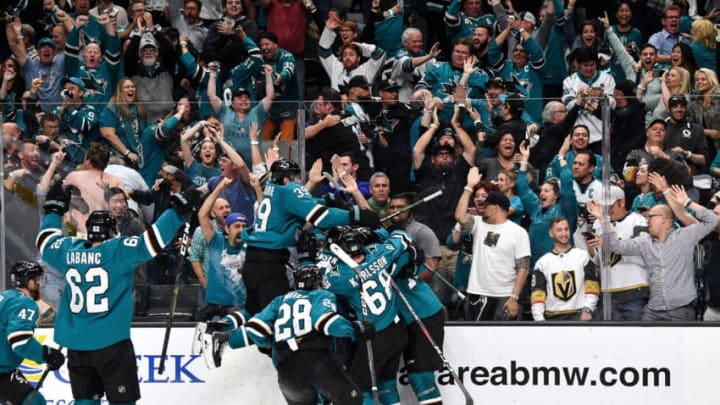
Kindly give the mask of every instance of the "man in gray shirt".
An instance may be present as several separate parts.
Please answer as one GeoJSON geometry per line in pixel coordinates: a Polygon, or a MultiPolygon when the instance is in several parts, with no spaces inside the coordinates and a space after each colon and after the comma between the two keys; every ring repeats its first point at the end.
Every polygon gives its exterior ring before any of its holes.
{"type": "MultiPolygon", "coordinates": [[[[696,294],[693,256],[695,245],[713,229],[719,220],[711,210],[707,209],[687,198],[687,194],[676,186],[665,188],[663,194],[677,206],[672,209],[667,205],[662,204],[652,207],[648,214],[648,233],[631,239],[619,239],[611,226],[602,231],[608,234],[609,247],[613,252],[625,255],[633,255],[641,257],[648,272],[650,294],[648,303],[643,312],[641,321],[690,321],[695,319],[695,302],[696,294]],[[674,228],[673,212],[681,216],[685,207],[693,211],[698,222],[681,228],[674,228]]],[[[588,206],[588,211],[599,219],[603,218],[601,206],[593,200],[588,206]]]]}

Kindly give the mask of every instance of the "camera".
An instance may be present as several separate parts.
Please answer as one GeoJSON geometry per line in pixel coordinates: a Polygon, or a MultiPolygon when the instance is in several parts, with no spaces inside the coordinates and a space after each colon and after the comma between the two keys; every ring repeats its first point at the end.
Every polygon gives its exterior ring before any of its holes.
{"type": "Polygon", "coordinates": [[[665,73],[667,71],[660,69],[654,69],[653,72],[653,76],[654,78],[658,78],[662,77],[665,73]]]}
{"type": "Polygon", "coordinates": [[[74,97],[73,93],[68,89],[62,89],[60,93],[63,98],[73,99],[74,97]]]}
{"type": "Polygon", "coordinates": [[[591,232],[582,232],[582,235],[586,241],[587,240],[594,239],[595,237],[595,235],[591,232]]]}

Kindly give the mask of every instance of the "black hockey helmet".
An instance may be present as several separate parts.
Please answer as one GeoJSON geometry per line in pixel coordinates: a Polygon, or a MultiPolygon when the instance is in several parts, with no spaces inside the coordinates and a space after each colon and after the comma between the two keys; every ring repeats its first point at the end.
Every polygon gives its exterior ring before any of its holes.
{"type": "Polygon", "coordinates": [[[341,236],[342,235],[352,229],[350,225],[340,225],[331,228],[325,231],[327,245],[333,244],[338,242],[341,236]]]}
{"type": "Polygon", "coordinates": [[[293,178],[299,175],[301,172],[299,165],[294,161],[287,159],[280,159],[273,163],[270,170],[271,174],[271,180],[275,183],[281,184],[283,179],[286,177],[293,178]]]}
{"type": "Polygon", "coordinates": [[[323,272],[318,266],[314,265],[303,265],[297,269],[295,275],[295,279],[296,289],[308,290],[312,290],[318,287],[322,282],[323,276],[323,272]]]}
{"type": "Polygon", "coordinates": [[[86,221],[87,239],[91,241],[103,241],[114,237],[117,232],[117,222],[110,212],[105,210],[98,210],[91,213],[86,221]]]}
{"type": "Polygon", "coordinates": [[[350,228],[340,235],[338,239],[335,243],[340,247],[348,254],[352,257],[355,257],[363,254],[363,249],[366,239],[362,232],[361,232],[356,229],[350,228]]]}
{"type": "Polygon", "coordinates": [[[36,262],[25,260],[20,260],[13,265],[10,274],[10,278],[11,282],[14,287],[27,287],[30,280],[34,279],[37,277],[44,276],[44,270],[42,266],[36,262]]]}

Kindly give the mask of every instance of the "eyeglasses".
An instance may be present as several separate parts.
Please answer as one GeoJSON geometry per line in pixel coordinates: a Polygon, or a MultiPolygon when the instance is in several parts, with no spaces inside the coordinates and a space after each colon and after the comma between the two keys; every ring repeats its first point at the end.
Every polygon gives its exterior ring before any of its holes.
{"type": "Polygon", "coordinates": [[[558,110],[554,111],[554,113],[567,113],[567,111],[565,110],[558,110]]]}

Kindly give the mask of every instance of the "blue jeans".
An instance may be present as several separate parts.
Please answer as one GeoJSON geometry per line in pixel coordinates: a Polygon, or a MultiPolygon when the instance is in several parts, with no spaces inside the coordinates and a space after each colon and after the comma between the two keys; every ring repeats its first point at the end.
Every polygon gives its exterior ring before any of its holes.
{"type": "Polygon", "coordinates": [[[613,301],[612,321],[640,321],[642,316],[643,310],[647,303],[647,299],[638,299],[621,303],[613,301]]]}

